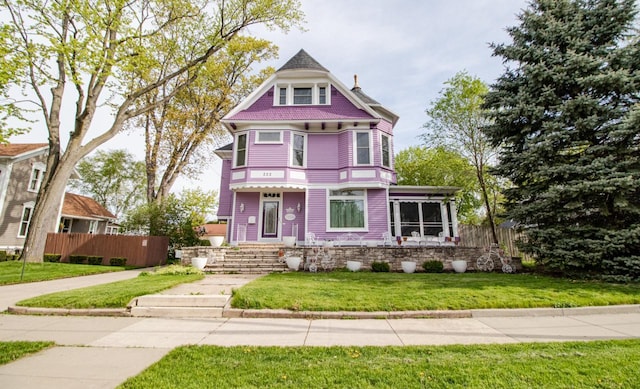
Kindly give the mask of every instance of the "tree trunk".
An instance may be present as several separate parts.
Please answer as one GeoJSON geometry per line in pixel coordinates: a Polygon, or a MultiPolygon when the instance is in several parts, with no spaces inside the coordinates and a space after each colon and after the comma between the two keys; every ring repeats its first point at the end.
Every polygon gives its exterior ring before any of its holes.
{"type": "Polygon", "coordinates": [[[476,171],[481,190],[483,199],[485,206],[487,214],[488,221],[490,226],[493,240],[493,243],[498,244],[498,240],[493,216],[493,211],[489,200],[485,181],[482,173],[482,169],[477,169],[476,171]]]}
{"type": "Polygon", "coordinates": [[[47,233],[52,232],[57,232],[59,223],[59,216],[65,192],[67,182],[73,170],[74,164],[66,160],[61,160],[50,177],[50,180],[45,184],[41,190],[34,208],[25,243],[21,258],[27,262],[43,262],[43,257],[45,250],[47,233]]]}

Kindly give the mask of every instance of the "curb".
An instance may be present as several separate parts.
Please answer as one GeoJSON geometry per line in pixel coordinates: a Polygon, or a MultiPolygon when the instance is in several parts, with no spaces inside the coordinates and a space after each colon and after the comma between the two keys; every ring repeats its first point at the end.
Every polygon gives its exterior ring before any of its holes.
{"type": "MultiPolygon", "coordinates": [[[[339,311],[298,311],[266,309],[261,310],[251,309],[240,309],[230,308],[227,304],[222,313],[222,318],[267,318],[320,320],[321,319],[341,319],[345,320],[368,319],[437,319],[448,318],[452,319],[469,318],[514,317],[571,316],[613,314],[640,313],[640,305],[591,306],[587,307],[565,308],[534,308],[500,309],[448,310],[396,311],[361,312],[339,311]]],[[[131,317],[129,308],[79,309],[47,308],[8,306],[8,313],[22,315],[83,316],[98,316],[131,317]]]]}

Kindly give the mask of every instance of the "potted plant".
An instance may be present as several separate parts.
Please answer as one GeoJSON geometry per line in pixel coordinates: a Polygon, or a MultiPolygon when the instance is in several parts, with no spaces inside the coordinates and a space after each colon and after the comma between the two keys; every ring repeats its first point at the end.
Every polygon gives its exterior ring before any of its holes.
{"type": "Polygon", "coordinates": [[[347,269],[353,272],[356,272],[360,270],[362,263],[363,262],[357,261],[348,260],[346,263],[346,265],[347,269]]]}
{"type": "Polygon", "coordinates": [[[293,256],[287,256],[286,259],[286,263],[288,268],[292,270],[298,271],[301,263],[302,259],[301,257],[293,256]]]}
{"type": "Polygon", "coordinates": [[[294,247],[296,241],[296,237],[294,236],[285,236],[284,235],[283,240],[285,247],[294,247]]]}
{"type": "Polygon", "coordinates": [[[207,263],[208,258],[206,257],[193,257],[191,261],[192,266],[198,268],[196,269],[202,270],[204,269],[207,263]]]}
{"type": "Polygon", "coordinates": [[[224,241],[224,237],[222,236],[209,236],[208,239],[213,247],[220,247],[224,241]]]}

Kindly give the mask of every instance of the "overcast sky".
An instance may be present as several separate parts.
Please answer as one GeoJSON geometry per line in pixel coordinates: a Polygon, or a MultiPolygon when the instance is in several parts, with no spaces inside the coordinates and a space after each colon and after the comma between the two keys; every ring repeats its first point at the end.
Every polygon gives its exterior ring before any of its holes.
{"type": "MultiPolygon", "coordinates": [[[[422,132],[421,127],[428,119],[424,111],[437,96],[445,81],[458,72],[464,70],[490,84],[504,71],[501,60],[491,56],[490,42],[501,43],[510,41],[504,29],[518,24],[517,16],[528,3],[523,0],[301,0],[306,19],[305,32],[294,29],[287,34],[266,31],[255,26],[250,32],[272,41],[280,47],[279,59],[266,64],[278,68],[302,48],[347,86],[353,86],[353,75],[357,73],[359,84],[363,91],[401,117],[394,130],[395,153],[418,142],[417,136],[422,132]]],[[[201,187],[206,190],[219,188],[220,163],[212,163],[198,181],[182,180],[173,187],[177,191],[184,187],[201,187]]],[[[126,148],[142,160],[144,147],[142,135],[124,134],[105,144],[102,149],[126,148]]],[[[28,135],[12,138],[11,142],[47,142],[46,132],[41,128],[28,135]]],[[[218,158],[212,154],[212,161],[218,158]]]]}

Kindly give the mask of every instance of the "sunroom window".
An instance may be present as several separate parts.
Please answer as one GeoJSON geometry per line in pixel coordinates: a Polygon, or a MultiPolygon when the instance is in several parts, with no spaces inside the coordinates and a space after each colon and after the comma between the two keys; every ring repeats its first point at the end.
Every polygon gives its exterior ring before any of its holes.
{"type": "Polygon", "coordinates": [[[329,196],[329,230],[366,230],[367,224],[366,190],[331,190],[329,196]]]}

